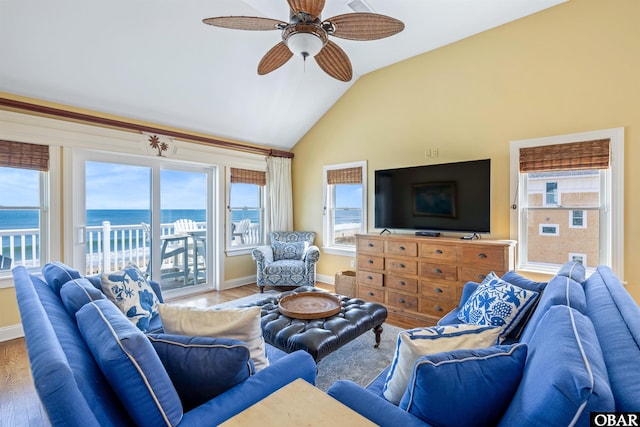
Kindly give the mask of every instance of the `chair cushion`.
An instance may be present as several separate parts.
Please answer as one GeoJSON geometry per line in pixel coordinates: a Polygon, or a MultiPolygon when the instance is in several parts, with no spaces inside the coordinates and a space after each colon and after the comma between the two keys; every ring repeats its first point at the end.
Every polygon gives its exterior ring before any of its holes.
{"type": "Polygon", "coordinates": [[[136,266],[130,265],[125,269],[107,274],[103,273],[101,276],[102,292],[142,331],[147,331],[149,327],[150,319],[158,313],[158,306],[159,302],[157,296],[141,271],[136,266]]]}
{"type": "Polygon", "coordinates": [[[87,303],[95,300],[106,299],[105,295],[100,290],[96,289],[90,281],[84,278],[70,280],[63,285],[60,291],[60,297],[65,307],[71,316],[75,318],[75,315],[78,310],[87,303]]]}
{"type": "Polygon", "coordinates": [[[495,344],[502,329],[490,326],[459,324],[406,330],[399,333],[394,358],[383,388],[383,396],[389,401],[398,405],[408,385],[415,362],[422,356],[456,349],[471,348],[482,348],[495,344]]]}
{"type": "Polygon", "coordinates": [[[485,283],[481,283],[461,308],[457,318],[468,324],[487,325],[493,325],[502,329],[501,336],[506,337],[535,302],[538,292],[524,289],[511,284],[499,278],[495,278],[485,283]]]}
{"type": "Polygon", "coordinates": [[[161,318],[165,333],[179,335],[196,336],[218,338],[229,338],[243,341],[248,345],[255,368],[257,372],[268,366],[269,362],[266,356],[265,343],[261,327],[261,310],[259,306],[240,308],[217,309],[163,304],[159,304],[160,318],[161,318]]]}
{"type": "Polygon", "coordinates": [[[102,372],[136,425],[142,426],[177,425],[183,417],[182,403],[169,377],[153,347],[145,335],[130,322],[111,301],[102,299],[85,304],[76,314],[79,330],[102,372]]]}
{"type": "Polygon", "coordinates": [[[192,409],[209,400],[247,379],[253,373],[253,365],[250,358],[250,352],[247,344],[241,341],[225,338],[191,337],[179,335],[161,334],[151,334],[147,336],[156,351],[180,397],[185,411],[192,409]]]}
{"type": "Polygon", "coordinates": [[[527,354],[526,344],[517,344],[512,346],[495,346],[487,348],[455,350],[422,357],[415,364],[409,385],[400,403],[400,408],[435,426],[495,426],[508,406],[519,384],[527,354]],[[460,382],[454,379],[464,379],[464,388],[460,382]]]}
{"type": "Polygon", "coordinates": [[[309,243],[305,241],[295,242],[285,242],[273,241],[272,244],[274,257],[274,261],[285,260],[302,260],[307,251],[309,247],[309,243]]]}
{"type": "Polygon", "coordinates": [[[537,328],[528,346],[528,356],[520,384],[500,423],[504,426],[589,425],[590,412],[599,411],[610,412],[616,409],[601,349],[593,326],[589,318],[572,308],[564,305],[557,305],[549,308],[537,328]]]}
{"type": "Polygon", "coordinates": [[[42,270],[42,274],[46,281],[55,291],[59,296],[62,286],[70,280],[82,278],[81,277],[80,273],[76,270],[60,262],[53,262],[45,264],[42,270]]]}

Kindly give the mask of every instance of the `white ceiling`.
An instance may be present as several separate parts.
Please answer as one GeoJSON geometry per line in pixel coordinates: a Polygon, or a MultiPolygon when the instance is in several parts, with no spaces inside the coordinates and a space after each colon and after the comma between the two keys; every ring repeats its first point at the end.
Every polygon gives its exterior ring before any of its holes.
{"type": "MultiPolygon", "coordinates": [[[[208,134],[283,149],[290,149],[350,87],[359,77],[367,73],[561,3],[567,0],[367,0],[376,12],[397,18],[405,23],[405,30],[397,35],[379,41],[354,41],[332,38],[351,58],[355,78],[349,83],[340,82],[328,76],[311,60],[304,64],[301,58],[293,58],[281,68],[265,76],[257,76],[257,64],[265,53],[281,40],[279,31],[244,31],[219,28],[203,24],[202,19],[215,16],[236,15],[260,16],[288,21],[287,0],[0,0],[0,91],[208,134]]],[[[322,18],[352,12],[344,0],[327,0],[322,18]]]]}

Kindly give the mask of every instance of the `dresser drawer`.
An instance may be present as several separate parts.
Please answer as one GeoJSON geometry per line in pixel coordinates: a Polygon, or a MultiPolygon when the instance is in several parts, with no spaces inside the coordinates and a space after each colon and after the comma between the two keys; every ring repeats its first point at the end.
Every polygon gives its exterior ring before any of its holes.
{"type": "Polygon", "coordinates": [[[378,273],[367,271],[363,271],[359,270],[356,277],[358,285],[361,285],[377,287],[383,287],[383,273],[378,273]]]}
{"type": "Polygon", "coordinates": [[[361,238],[357,238],[357,250],[360,252],[376,252],[382,254],[384,250],[384,241],[379,239],[361,238]]]}
{"type": "Polygon", "coordinates": [[[430,299],[421,298],[420,303],[420,313],[439,318],[443,317],[444,315],[448,313],[456,307],[457,307],[457,304],[430,300],[430,299]]]}
{"type": "Polygon", "coordinates": [[[421,262],[420,265],[420,276],[427,278],[432,278],[438,280],[458,281],[457,268],[455,265],[450,265],[436,264],[421,262]]]}
{"type": "Polygon", "coordinates": [[[414,278],[409,278],[400,276],[392,275],[387,275],[384,279],[384,283],[386,288],[393,289],[397,289],[402,290],[407,292],[418,293],[418,280],[414,278]]]}
{"type": "Polygon", "coordinates": [[[416,311],[418,307],[418,296],[410,296],[398,293],[392,292],[387,292],[387,298],[386,303],[390,306],[401,308],[407,310],[416,311]]]}
{"type": "Polygon", "coordinates": [[[357,294],[358,298],[360,298],[366,301],[371,302],[384,303],[384,291],[380,288],[381,289],[372,288],[364,286],[358,286],[358,290],[357,294]]]}
{"type": "Polygon", "coordinates": [[[486,268],[490,270],[494,268],[502,268],[505,264],[505,250],[501,247],[496,247],[483,246],[479,247],[464,247],[462,250],[462,260],[463,264],[478,267],[486,268]]]}
{"type": "Polygon", "coordinates": [[[461,270],[461,281],[466,282],[471,281],[475,282],[479,282],[483,281],[488,274],[493,270],[498,277],[502,276],[506,272],[502,271],[483,268],[469,268],[463,267],[461,270]]]}
{"type": "Polygon", "coordinates": [[[402,259],[386,258],[386,268],[388,272],[393,273],[405,274],[412,275],[416,275],[418,272],[418,265],[417,261],[403,260],[402,259]]]}
{"type": "Polygon", "coordinates": [[[384,257],[365,254],[361,254],[363,255],[358,255],[358,270],[380,270],[380,271],[384,270],[385,265],[385,261],[384,257]]]}
{"type": "Polygon", "coordinates": [[[385,244],[385,254],[390,255],[399,255],[404,256],[413,257],[417,256],[418,250],[417,242],[386,241],[385,244]]]}
{"type": "Polygon", "coordinates": [[[459,291],[459,286],[455,284],[438,283],[429,281],[421,281],[421,295],[432,300],[452,303],[457,304],[460,298],[459,291]]]}
{"type": "Polygon", "coordinates": [[[458,247],[451,245],[446,245],[430,242],[428,243],[424,242],[420,244],[420,257],[447,263],[453,263],[457,261],[458,257],[458,247]]]}

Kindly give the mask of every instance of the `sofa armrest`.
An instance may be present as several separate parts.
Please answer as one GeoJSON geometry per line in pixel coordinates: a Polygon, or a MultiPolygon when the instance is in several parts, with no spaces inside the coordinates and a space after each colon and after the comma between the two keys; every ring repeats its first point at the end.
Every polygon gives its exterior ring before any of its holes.
{"type": "Polygon", "coordinates": [[[195,425],[199,426],[206,425],[217,425],[237,414],[293,381],[300,377],[311,384],[315,384],[316,365],[311,355],[303,351],[299,350],[284,357],[252,376],[248,379],[205,403],[184,414],[180,426],[195,425]]]}
{"type": "Polygon", "coordinates": [[[160,303],[164,303],[164,302],[161,290],[160,283],[156,281],[152,280],[149,280],[149,283],[157,297],[160,303]]]}
{"type": "Polygon", "coordinates": [[[251,254],[253,259],[257,262],[259,266],[264,267],[265,264],[269,264],[273,262],[273,251],[271,246],[265,245],[264,246],[260,246],[253,249],[251,254]]]}
{"type": "Polygon", "coordinates": [[[319,260],[320,254],[319,248],[317,246],[311,245],[308,249],[305,255],[305,256],[304,260],[306,265],[309,266],[314,264],[319,260]]]}
{"type": "Polygon", "coordinates": [[[461,308],[466,302],[472,294],[478,287],[479,283],[470,281],[470,282],[465,283],[464,287],[463,288],[460,301],[458,307],[461,308]]]}
{"type": "Polygon", "coordinates": [[[407,427],[416,426],[428,426],[428,424],[384,399],[370,392],[351,381],[343,380],[338,380],[329,389],[327,393],[350,408],[376,424],[383,427],[388,426],[392,427],[399,426],[407,427]]]}

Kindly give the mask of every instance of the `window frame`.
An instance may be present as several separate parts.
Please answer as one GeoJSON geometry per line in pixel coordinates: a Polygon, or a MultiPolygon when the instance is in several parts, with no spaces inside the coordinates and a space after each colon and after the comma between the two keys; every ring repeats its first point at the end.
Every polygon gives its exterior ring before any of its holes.
{"type": "MultiPolygon", "coordinates": [[[[524,140],[510,141],[510,185],[511,199],[516,201],[513,206],[510,217],[510,238],[518,241],[519,248],[516,259],[516,266],[517,270],[548,274],[556,274],[558,265],[533,263],[527,261],[527,242],[526,235],[527,227],[525,211],[527,207],[526,173],[520,173],[519,154],[521,148],[570,143],[603,139],[610,139],[610,167],[600,174],[601,178],[601,183],[600,187],[604,193],[601,204],[600,237],[600,252],[601,260],[597,263],[608,265],[620,279],[624,281],[624,128],[612,128],[600,130],[524,140]]],[[[593,272],[593,268],[587,268],[587,276],[593,272]]]]}
{"type": "Polygon", "coordinates": [[[587,211],[583,209],[571,209],[569,212],[569,228],[584,229],[588,228],[587,227],[587,211]],[[582,225],[576,225],[573,221],[577,218],[573,215],[577,212],[581,212],[582,218],[581,216],[582,221],[582,225]]]}
{"type": "MultiPolygon", "coordinates": [[[[259,199],[261,206],[258,207],[260,214],[259,233],[260,241],[256,243],[251,243],[243,245],[233,246],[231,244],[233,239],[232,232],[232,217],[231,194],[231,189],[233,184],[231,181],[231,167],[226,167],[226,180],[225,227],[225,251],[228,256],[237,256],[250,254],[255,247],[265,245],[267,232],[267,204],[266,195],[268,194],[267,187],[268,183],[262,186],[256,184],[259,188],[259,199]]],[[[239,167],[239,169],[244,169],[264,172],[266,171],[255,168],[239,167]]]]}
{"type": "Polygon", "coordinates": [[[560,194],[557,181],[545,181],[545,192],[543,202],[543,206],[548,207],[557,207],[561,205],[560,198],[560,194]],[[554,196],[554,201],[550,203],[548,199],[550,195],[554,196]],[[555,188],[550,191],[549,186],[550,184],[554,184],[555,188]]]}
{"type": "Polygon", "coordinates": [[[331,221],[334,216],[330,214],[335,208],[335,188],[333,184],[328,184],[328,171],[360,167],[362,170],[362,185],[361,216],[361,224],[359,234],[367,233],[367,219],[368,215],[367,208],[367,161],[359,161],[344,163],[327,165],[323,166],[323,249],[324,253],[354,257],[356,252],[356,246],[342,245],[333,244],[334,240],[334,231],[335,223],[331,221]]]}

